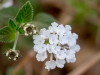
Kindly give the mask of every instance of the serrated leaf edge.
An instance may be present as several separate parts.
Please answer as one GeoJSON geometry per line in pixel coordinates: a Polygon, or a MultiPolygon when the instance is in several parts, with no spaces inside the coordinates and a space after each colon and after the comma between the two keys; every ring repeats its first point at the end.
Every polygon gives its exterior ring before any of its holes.
{"type": "MultiPolygon", "coordinates": [[[[33,19],[33,7],[30,2],[31,1],[28,1],[19,9],[15,19],[16,19],[20,11],[25,5],[29,3],[30,7],[31,5],[32,11],[32,17],[33,19]]],[[[30,20],[32,21],[32,19],[30,20]]]]}

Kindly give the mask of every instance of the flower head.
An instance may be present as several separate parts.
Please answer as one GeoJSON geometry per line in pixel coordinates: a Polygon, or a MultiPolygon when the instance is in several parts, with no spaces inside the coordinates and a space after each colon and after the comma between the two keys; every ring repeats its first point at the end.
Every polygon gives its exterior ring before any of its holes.
{"type": "Polygon", "coordinates": [[[76,44],[76,40],[78,39],[78,35],[76,33],[72,33],[71,30],[71,29],[70,25],[65,25],[65,26],[61,24],[59,25],[58,23],[54,22],[50,24],[53,26],[49,26],[47,30],[45,28],[41,29],[39,34],[35,35],[33,35],[34,43],[34,48],[33,46],[34,51],[36,51],[38,53],[36,57],[38,61],[44,61],[47,57],[47,53],[50,53],[48,54],[53,55],[50,57],[50,61],[48,61],[45,63],[46,67],[45,68],[49,70],[52,69],[54,69],[57,65],[57,67],[62,68],[64,67],[65,62],[72,63],[76,61],[75,53],[79,51],[80,50],[80,46],[76,44]],[[54,58],[57,60],[53,60],[53,56],[54,58]]]}
{"type": "Polygon", "coordinates": [[[17,50],[8,49],[4,54],[4,55],[8,57],[9,60],[12,60],[16,61],[19,57],[20,56],[20,52],[17,50]]]}
{"type": "Polygon", "coordinates": [[[23,28],[24,31],[26,36],[33,34],[36,34],[36,28],[33,24],[29,23],[28,23],[24,25],[23,28]]]}

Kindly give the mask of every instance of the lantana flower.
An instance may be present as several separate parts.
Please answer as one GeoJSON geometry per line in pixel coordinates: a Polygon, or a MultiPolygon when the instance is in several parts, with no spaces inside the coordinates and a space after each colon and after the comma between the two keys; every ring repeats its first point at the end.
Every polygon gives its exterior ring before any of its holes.
{"type": "Polygon", "coordinates": [[[68,63],[72,63],[76,61],[75,53],[79,51],[80,50],[80,46],[77,44],[76,43],[77,38],[78,40],[78,35],[76,33],[72,33],[71,30],[72,29],[70,25],[65,25],[65,26],[61,24],[59,25],[58,23],[54,22],[50,24],[52,25],[48,27],[48,29],[43,28],[43,29],[40,30],[39,34],[33,35],[33,40],[34,46],[33,48],[36,53],[37,51],[37,53],[36,57],[38,61],[43,61],[48,57],[47,54],[47,52],[50,56],[50,60],[45,63],[46,66],[44,67],[49,70],[51,69],[54,69],[56,66],[60,68],[63,68],[65,63],[67,62],[68,63]],[[53,59],[54,57],[55,59],[55,60],[53,59]]]}

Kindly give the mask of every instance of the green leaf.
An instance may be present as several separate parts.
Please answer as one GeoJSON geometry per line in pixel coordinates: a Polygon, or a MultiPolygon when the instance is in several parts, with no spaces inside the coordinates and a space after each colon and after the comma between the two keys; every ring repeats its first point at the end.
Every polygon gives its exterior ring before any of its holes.
{"type": "Polygon", "coordinates": [[[10,27],[7,26],[0,29],[0,41],[3,42],[7,43],[12,42],[15,40],[16,36],[16,32],[12,31],[10,27]]]}
{"type": "Polygon", "coordinates": [[[56,19],[50,15],[45,13],[40,13],[32,20],[34,20],[33,23],[38,29],[44,28],[48,28],[51,24],[51,23],[55,21],[56,23],[56,19]]]}
{"type": "Polygon", "coordinates": [[[23,23],[30,22],[32,20],[33,16],[33,9],[31,4],[28,0],[22,7],[23,8],[20,8],[16,17],[16,21],[19,23],[23,23]]]}
{"type": "MultiPolygon", "coordinates": [[[[34,11],[34,16],[37,16],[35,15],[39,13],[43,10],[41,10],[41,6],[39,0],[28,0],[29,1],[30,1],[33,7],[34,11]]],[[[27,0],[17,0],[20,5],[23,5],[27,0]]]]}
{"type": "Polygon", "coordinates": [[[13,20],[10,19],[9,22],[9,27],[14,31],[16,31],[17,26],[16,25],[13,20]]]}

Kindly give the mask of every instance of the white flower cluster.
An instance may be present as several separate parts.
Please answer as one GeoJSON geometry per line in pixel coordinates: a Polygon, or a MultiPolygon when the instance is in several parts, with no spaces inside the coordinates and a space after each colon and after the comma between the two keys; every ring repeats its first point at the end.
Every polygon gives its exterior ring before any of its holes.
{"type": "Polygon", "coordinates": [[[7,8],[13,5],[13,0],[0,0],[0,9],[5,8],[7,8]]]}
{"type": "Polygon", "coordinates": [[[71,33],[71,27],[69,25],[65,25],[65,26],[61,24],[60,26],[58,23],[54,22],[50,24],[53,26],[49,26],[48,30],[44,29],[46,28],[41,29],[39,34],[35,35],[33,35],[34,43],[34,48],[33,46],[34,52],[35,50],[38,54],[36,56],[37,60],[40,61],[44,61],[47,57],[47,53],[51,54],[50,55],[50,61],[48,61],[45,63],[46,67],[45,68],[49,70],[52,69],[54,69],[56,66],[60,68],[63,68],[65,63],[67,62],[70,63],[70,62],[72,63],[76,61],[75,54],[77,52],[80,50],[80,46],[76,44],[76,39],[78,39],[78,35],[74,33],[71,33]],[[54,56],[56,60],[53,60],[53,58],[54,56]]]}

